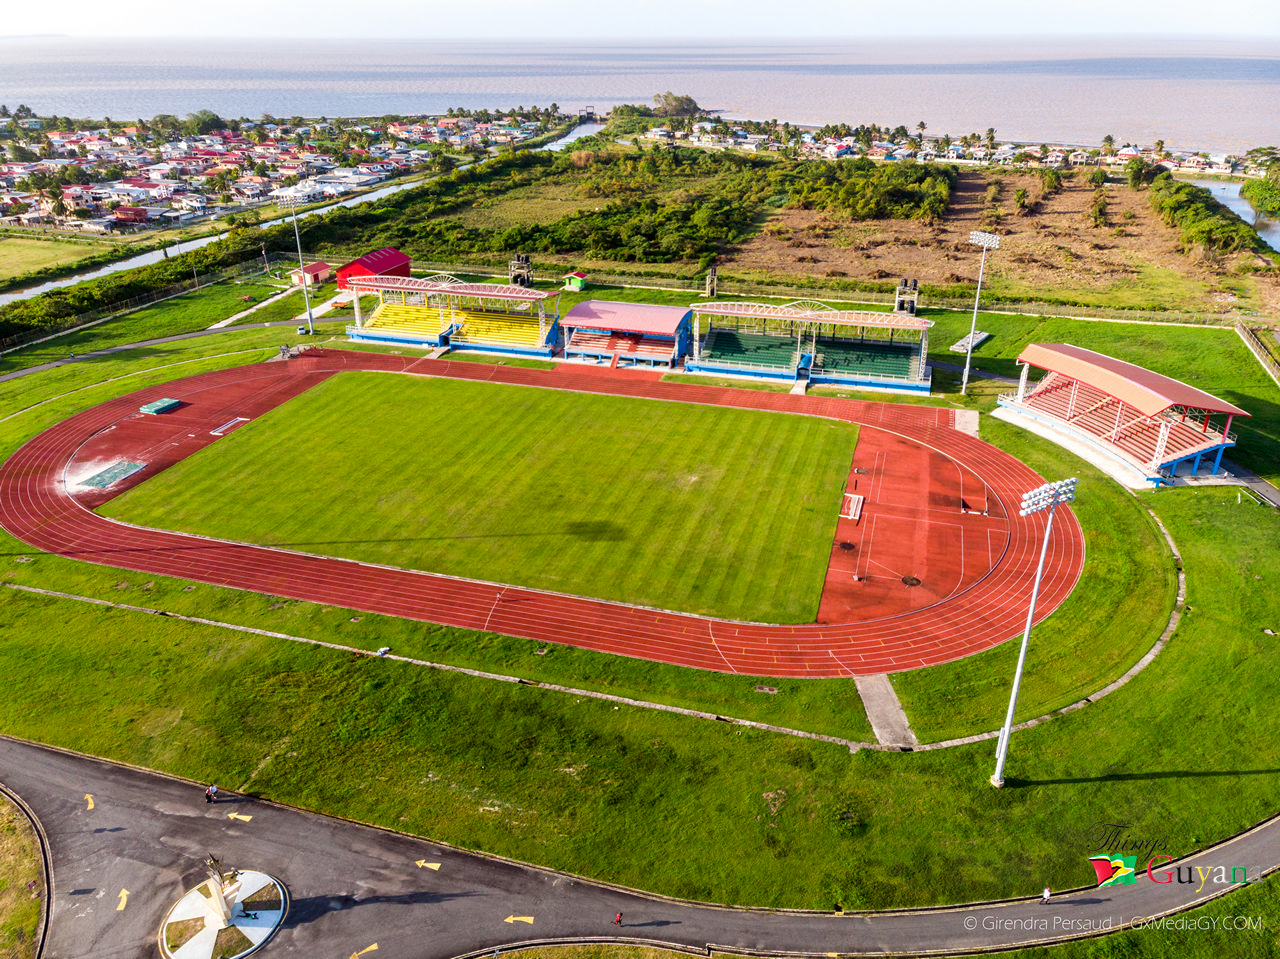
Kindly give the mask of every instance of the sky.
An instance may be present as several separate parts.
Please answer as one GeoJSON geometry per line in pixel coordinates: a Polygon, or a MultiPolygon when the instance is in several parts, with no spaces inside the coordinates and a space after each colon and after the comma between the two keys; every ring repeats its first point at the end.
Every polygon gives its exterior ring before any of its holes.
{"type": "Polygon", "coordinates": [[[678,37],[685,40],[724,38],[825,38],[928,35],[966,37],[1069,35],[1173,35],[1196,37],[1280,38],[1280,3],[1275,0],[1237,0],[1217,8],[1197,0],[1074,0],[1066,4],[1000,0],[966,3],[955,0],[914,0],[906,4],[849,0],[644,0],[636,4],[596,0],[469,0],[459,3],[412,0],[286,0],[220,0],[215,4],[171,4],[145,8],[122,8],[96,0],[60,0],[55,4],[25,3],[11,5],[0,23],[0,37],[58,34],[80,37],[223,37],[232,36],[387,39],[549,39],[563,43],[576,37],[622,39],[678,37]]]}

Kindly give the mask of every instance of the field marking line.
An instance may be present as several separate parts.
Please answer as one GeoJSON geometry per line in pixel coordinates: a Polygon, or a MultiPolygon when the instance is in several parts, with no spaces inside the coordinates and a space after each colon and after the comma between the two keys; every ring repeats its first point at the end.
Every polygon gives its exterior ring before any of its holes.
{"type": "Polygon", "coordinates": [[[883,749],[878,743],[864,743],[826,735],[653,702],[633,699],[615,695],[423,660],[391,653],[379,655],[377,651],[199,617],[18,584],[7,583],[8,588],[24,592],[128,611],[161,616],[171,619],[330,649],[377,659],[393,660],[420,667],[463,674],[482,679],[521,685],[624,705],[746,727],[843,746],[854,752],[860,749],[883,749]]]}
{"type": "MultiPolygon", "coordinates": [[[[615,389],[601,389],[602,384],[593,380],[590,385],[592,387],[588,390],[585,385],[582,388],[574,390],[567,390],[570,392],[581,392],[594,394],[607,393],[611,393],[615,395],[637,395],[655,399],[666,399],[669,401],[685,403],[690,402],[691,400],[682,396],[679,400],[675,400],[673,396],[668,396],[660,391],[661,384],[644,384],[648,388],[641,390],[629,391],[624,391],[620,393],[615,389]],[[657,396],[653,391],[659,391],[657,396]]],[[[487,378],[493,379],[503,382],[508,382],[514,385],[520,385],[533,386],[544,385],[538,378],[538,374],[533,371],[516,371],[510,370],[500,367],[492,367],[485,370],[487,378]],[[517,378],[513,375],[516,373],[524,373],[533,380],[528,381],[522,377],[517,378]]],[[[911,442],[923,446],[927,449],[933,449],[945,456],[954,459],[957,454],[947,453],[942,450],[937,448],[935,442],[931,442],[930,437],[933,431],[925,431],[926,435],[922,436],[903,436],[891,429],[885,429],[884,432],[891,436],[896,436],[907,439],[911,442]]],[[[724,398],[717,399],[710,405],[719,405],[738,406],[742,398],[738,397],[732,402],[725,401],[724,398]]],[[[729,664],[725,658],[723,653],[716,644],[712,643],[713,649],[722,656],[722,660],[730,671],[739,671],[733,669],[732,664],[729,664]]],[[[708,393],[713,394],[717,394],[728,391],[700,390],[697,395],[701,396],[708,393]]],[[[662,615],[673,616],[682,616],[686,614],[673,613],[669,611],[660,611],[662,615]]],[[[461,365],[455,364],[445,368],[450,372],[455,365],[458,370],[458,375],[462,374],[461,365]]],[[[644,607],[625,604],[621,604],[630,609],[647,609],[650,607],[644,607]]],[[[469,379],[474,378],[475,373],[474,369],[469,369],[465,378],[469,379]]],[[[87,514],[88,513],[83,504],[76,502],[75,505],[81,510],[87,514]]],[[[501,588],[504,584],[488,584],[489,586],[501,588]]],[[[697,402],[710,403],[711,401],[707,399],[703,399],[702,401],[694,400],[692,402],[697,402]]],[[[803,414],[800,415],[815,415],[822,416],[822,413],[815,413],[803,414]]],[[[839,419],[842,417],[834,417],[829,415],[825,418],[835,419],[839,419]]],[[[550,388],[564,389],[563,385],[550,388]]],[[[886,458],[882,455],[879,459],[883,462],[886,458]]],[[[712,642],[713,637],[708,636],[708,642],[712,642]]],[[[668,660],[668,661],[677,663],[681,660],[668,660]]],[[[206,374],[206,376],[219,375],[221,374],[206,374]]],[[[1055,551],[1055,562],[1057,559],[1057,551],[1055,551]]],[[[781,400],[786,399],[785,397],[775,398],[781,400]]],[[[312,555],[303,553],[295,555],[312,555]]],[[[617,384],[606,384],[616,387],[617,384]]],[[[959,639],[965,638],[962,636],[955,637],[959,639]]],[[[170,575],[182,575],[181,571],[180,573],[170,575]]],[[[443,374],[428,374],[431,375],[445,375],[443,374]]],[[[742,408],[750,408],[748,405],[742,408]]],[[[369,568],[381,568],[375,566],[369,568]]],[[[572,600],[576,597],[568,597],[572,600]]],[[[402,362],[399,366],[404,367],[402,362]]],[[[477,603],[474,605],[478,606],[481,604],[477,603]]],[[[758,624],[767,626],[769,624],[758,624]]],[[[425,363],[424,367],[429,368],[425,363]]],[[[667,391],[670,392],[679,392],[677,391],[667,391]]],[[[260,546],[255,549],[261,549],[260,546]]],[[[479,599],[479,595],[475,598],[479,599]]],[[[803,627],[800,631],[804,631],[803,627]]],[[[418,365],[415,361],[415,366],[418,365]]]]}
{"type": "Polygon", "coordinates": [[[707,628],[708,638],[713,648],[733,674],[739,674],[739,671],[733,663],[720,647],[714,633],[715,620],[707,619],[707,628]]]}

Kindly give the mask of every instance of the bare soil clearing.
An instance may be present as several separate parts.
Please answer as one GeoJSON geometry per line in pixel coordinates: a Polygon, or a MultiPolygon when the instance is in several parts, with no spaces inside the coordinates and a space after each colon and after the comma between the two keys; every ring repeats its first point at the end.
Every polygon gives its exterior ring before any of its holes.
{"type": "Polygon", "coordinates": [[[1023,172],[986,173],[962,171],[946,214],[935,224],[898,220],[855,221],[838,219],[819,211],[787,209],[772,216],[759,236],[729,253],[722,263],[728,269],[807,275],[817,279],[889,280],[907,276],[935,286],[977,282],[980,250],[967,242],[971,230],[992,231],[1001,237],[1001,250],[988,256],[983,288],[1010,297],[1064,299],[1089,304],[1225,312],[1235,308],[1280,311],[1280,283],[1274,278],[1245,276],[1236,271],[1241,262],[1266,263],[1252,254],[1213,258],[1178,251],[1178,231],[1162,223],[1148,205],[1146,193],[1119,183],[1107,184],[1108,226],[1094,226],[1089,214],[1095,188],[1078,172],[1065,179],[1060,192],[1046,197],[1038,176],[1023,172]],[[1027,190],[1029,213],[1017,214],[1015,198],[1018,190],[1027,190]]]}

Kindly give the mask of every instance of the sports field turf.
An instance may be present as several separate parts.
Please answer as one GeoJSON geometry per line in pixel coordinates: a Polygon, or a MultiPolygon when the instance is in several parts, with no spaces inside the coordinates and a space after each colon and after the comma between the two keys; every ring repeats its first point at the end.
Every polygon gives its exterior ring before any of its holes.
{"type": "Polygon", "coordinates": [[[129,522],[384,564],[710,615],[770,622],[813,622],[858,431],[852,425],[813,418],[501,385],[361,372],[339,374],[111,503],[102,512],[129,522]]]}

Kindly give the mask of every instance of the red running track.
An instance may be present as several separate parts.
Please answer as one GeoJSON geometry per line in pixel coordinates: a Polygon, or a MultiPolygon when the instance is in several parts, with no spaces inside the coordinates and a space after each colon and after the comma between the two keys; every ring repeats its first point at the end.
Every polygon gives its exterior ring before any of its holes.
{"type": "MultiPolygon", "coordinates": [[[[424,621],[488,631],[702,669],[774,677],[835,677],[906,670],[951,661],[992,647],[1021,632],[1045,526],[1044,514],[1020,519],[1015,511],[1023,493],[1044,480],[1005,452],[951,428],[951,413],[944,409],[658,382],[655,378],[539,370],[338,351],[314,351],[299,358],[209,373],[138,391],[78,414],[33,438],[0,467],[0,526],[36,549],[94,563],[424,621]],[[863,425],[865,448],[885,469],[850,476],[869,496],[861,522],[842,520],[835,538],[858,537],[847,554],[835,549],[818,624],[785,626],[727,621],[135,527],[99,517],[91,508],[114,495],[75,486],[104,461],[139,453],[140,429],[163,422],[164,441],[148,440],[147,469],[128,480],[137,483],[213,440],[209,432],[239,416],[255,417],[343,369],[368,369],[830,417],[863,425]],[[946,514],[940,530],[968,524],[992,561],[962,574],[945,568],[946,549],[921,550],[949,585],[938,596],[926,590],[910,593],[881,570],[862,582],[851,579],[894,552],[853,553],[875,534],[885,544],[915,506],[946,514]],[[160,417],[140,417],[138,407],[163,396],[184,400],[183,408],[160,417]],[[914,452],[924,477],[891,477],[904,452],[914,452]],[[944,473],[951,476],[951,493],[937,492],[944,473]],[[860,607],[861,582],[869,588],[860,607]]],[[[1068,596],[1082,571],[1085,541],[1073,513],[1063,509],[1054,523],[1037,616],[1046,617],[1068,596]]]]}

